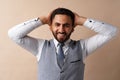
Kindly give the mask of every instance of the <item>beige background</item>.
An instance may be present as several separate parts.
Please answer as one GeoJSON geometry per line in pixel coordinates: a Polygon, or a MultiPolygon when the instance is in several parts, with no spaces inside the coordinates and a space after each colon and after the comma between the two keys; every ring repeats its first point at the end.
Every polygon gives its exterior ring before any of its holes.
{"type": "MultiPolygon", "coordinates": [[[[25,21],[39,16],[48,14],[50,11],[58,7],[65,7],[70,9],[76,12],[80,15],[105,21],[106,22],[110,23],[120,28],[120,4],[120,0],[0,0],[0,50],[0,80],[37,80],[37,62],[35,57],[27,51],[23,49],[17,45],[8,38],[7,31],[12,27],[17,24],[25,21]]],[[[85,80],[120,80],[120,34],[118,34],[115,38],[100,49],[96,51],[86,59],[85,76],[85,80]]],[[[48,39],[52,38],[52,35],[50,31],[48,26],[44,26],[35,30],[31,33],[29,34],[31,35],[38,38],[48,39]]],[[[72,39],[79,39],[88,37],[94,34],[95,33],[83,27],[77,27],[74,32],[72,36],[72,39]]]]}

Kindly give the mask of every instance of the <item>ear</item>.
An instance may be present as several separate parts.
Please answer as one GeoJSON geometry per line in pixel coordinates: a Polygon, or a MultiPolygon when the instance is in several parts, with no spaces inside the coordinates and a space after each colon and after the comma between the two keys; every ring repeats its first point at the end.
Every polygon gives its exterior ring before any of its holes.
{"type": "Polygon", "coordinates": [[[52,27],[53,26],[49,25],[49,28],[52,32],[52,27]]]}
{"type": "Polygon", "coordinates": [[[73,27],[72,30],[72,32],[74,32],[74,28],[76,27],[73,27]]]}

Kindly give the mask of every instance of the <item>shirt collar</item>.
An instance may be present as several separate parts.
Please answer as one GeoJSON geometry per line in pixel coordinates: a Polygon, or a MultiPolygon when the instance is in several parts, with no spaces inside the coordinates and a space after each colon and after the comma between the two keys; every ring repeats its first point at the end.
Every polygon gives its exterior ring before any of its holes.
{"type": "MultiPolygon", "coordinates": [[[[55,46],[56,47],[57,47],[59,43],[55,38],[53,39],[55,46]]],[[[66,47],[69,43],[70,43],[71,39],[69,39],[65,42],[64,43],[66,47]]]]}

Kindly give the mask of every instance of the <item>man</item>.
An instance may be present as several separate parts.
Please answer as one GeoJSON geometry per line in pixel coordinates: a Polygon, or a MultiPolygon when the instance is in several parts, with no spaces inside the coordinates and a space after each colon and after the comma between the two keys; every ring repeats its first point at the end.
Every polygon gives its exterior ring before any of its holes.
{"type": "Polygon", "coordinates": [[[10,38],[18,44],[29,51],[34,55],[37,57],[39,70],[38,73],[38,80],[83,80],[84,74],[84,61],[87,56],[107,42],[114,36],[116,35],[116,33],[117,29],[113,26],[109,24],[99,21],[93,19],[89,19],[85,17],[80,16],[77,14],[65,8],[57,8],[51,13],[47,16],[42,16],[35,19],[30,20],[21,24],[17,25],[14,27],[10,29],[8,33],[10,38]],[[54,39],[48,40],[38,39],[31,37],[26,34],[30,33],[33,30],[39,26],[44,25],[44,24],[48,24],[50,27],[51,32],[53,33],[54,39]],[[84,26],[98,33],[98,34],[95,35],[87,39],[84,39],[76,41],[75,41],[69,38],[73,32],[75,27],[79,25],[80,26],[84,26]]]}

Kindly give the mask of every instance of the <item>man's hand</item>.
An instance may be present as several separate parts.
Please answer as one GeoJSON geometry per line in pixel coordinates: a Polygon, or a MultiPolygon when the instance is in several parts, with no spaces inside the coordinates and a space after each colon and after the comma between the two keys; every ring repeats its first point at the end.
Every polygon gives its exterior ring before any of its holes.
{"type": "Polygon", "coordinates": [[[75,15],[75,27],[78,25],[83,25],[87,18],[82,16],[80,16],[76,13],[74,13],[75,15]]]}
{"type": "Polygon", "coordinates": [[[50,18],[51,14],[50,13],[46,16],[40,16],[39,19],[43,22],[41,23],[46,24],[50,25],[50,18]]]}
{"type": "MultiPolygon", "coordinates": [[[[82,16],[80,16],[76,13],[74,13],[75,15],[75,27],[78,25],[83,25],[87,18],[82,16]]],[[[39,19],[43,22],[41,23],[46,24],[50,25],[50,19],[51,13],[50,13],[46,16],[40,16],[39,19]]]]}

